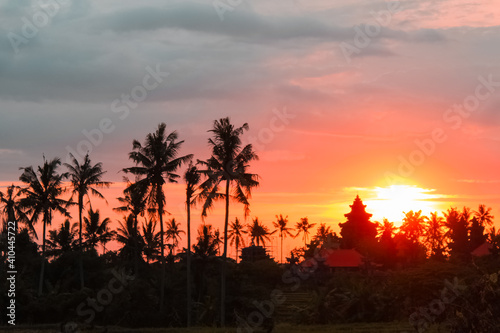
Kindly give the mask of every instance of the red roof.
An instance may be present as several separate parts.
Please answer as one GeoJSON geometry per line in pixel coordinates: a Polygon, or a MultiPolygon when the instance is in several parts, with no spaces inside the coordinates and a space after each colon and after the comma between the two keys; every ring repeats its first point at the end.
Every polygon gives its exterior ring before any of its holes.
{"type": "Polygon", "coordinates": [[[492,247],[493,246],[489,243],[485,242],[470,253],[474,256],[475,256],[479,257],[489,255],[491,254],[490,250],[492,247]]]}
{"type": "Polygon", "coordinates": [[[328,256],[325,261],[325,265],[331,267],[356,267],[360,266],[363,262],[363,257],[356,250],[352,249],[339,249],[331,252],[328,256]]]}

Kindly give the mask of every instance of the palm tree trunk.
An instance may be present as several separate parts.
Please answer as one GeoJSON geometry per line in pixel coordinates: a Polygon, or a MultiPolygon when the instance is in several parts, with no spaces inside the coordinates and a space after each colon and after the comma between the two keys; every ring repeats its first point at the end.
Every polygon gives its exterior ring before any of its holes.
{"type": "Polygon", "coordinates": [[[238,263],[238,244],[236,241],[236,263],[238,263]]]}
{"type": "Polygon", "coordinates": [[[229,198],[230,180],[226,180],[226,193],[225,212],[224,235],[224,246],[222,262],[221,281],[221,305],[221,327],[225,327],[225,312],[226,290],[226,265],[227,247],[228,233],[229,211],[229,198]]]}
{"type": "Polygon", "coordinates": [[[84,282],[83,261],[83,257],[82,236],[82,224],[83,226],[82,220],[83,200],[83,196],[79,196],[79,204],[78,202],[79,208],[79,259],[79,266],[80,286],[82,290],[84,287],[84,282]]]}
{"type": "Polygon", "coordinates": [[[187,206],[187,265],[187,327],[191,327],[191,255],[190,251],[191,247],[191,226],[190,215],[191,211],[190,206],[190,198],[188,194],[186,202],[187,206]]]}
{"type": "Polygon", "coordinates": [[[135,250],[134,257],[134,270],[136,277],[138,274],[138,260],[140,255],[139,250],[137,235],[138,237],[138,229],[137,231],[138,222],[137,215],[135,215],[134,218],[134,246],[135,250]]]}
{"type": "Polygon", "coordinates": [[[44,272],[45,268],[45,251],[46,231],[47,217],[48,213],[45,213],[44,216],[43,222],[42,251],[42,259],[39,283],[38,295],[41,296],[43,291],[44,272]]]}
{"type": "Polygon", "coordinates": [[[283,265],[283,235],[281,235],[281,262],[283,265]]]}
{"type": "MultiPolygon", "coordinates": [[[[160,225],[161,243],[160,241],[161,247],[161,269],[160,292],[160,305],[159,307],[160,313],[163,309],[164,298],[165,276],[165,267],[164,244],[164,233],[163,218],[162,214],[163,210],[163,203],[161,199],[162,197],[157,195],[157,198],[160,198],[158,204],[158,210],[160,225]]],[[[162,189],[158,188],[158,192],[162,191],[160,190],[162,189]]]]}

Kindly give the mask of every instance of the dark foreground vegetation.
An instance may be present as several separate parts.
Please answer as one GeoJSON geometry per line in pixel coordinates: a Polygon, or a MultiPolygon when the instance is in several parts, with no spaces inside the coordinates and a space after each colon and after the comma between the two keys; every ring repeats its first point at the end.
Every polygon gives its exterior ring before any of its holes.
{"type": "MultiPolygon", "coordinates": [[[[281,266],[269,259],[237,263],[230,261],[227,266],[228,324],[232,326],[247,327],[265,326],[266,315],[272,317],[275,323],[290,323],[316,325],[351,323],[378,323],[404,322],[416,327],[426,327],[436,323],[455,329],[450,332],[493,332],[498,323],[500,288],[498,281],[499,258],[485,257],[471,263],[426,261],[404,269],[384,270],[364,268],[358,271],[339,270],[332,272],[320,264],[312,271],[302,270],[290,265],[281,266]]],[[[17,312],[18,324],[58,323],[68,327],[117,326],[134,328],[143,327],[181,327],[186,325],[186,261],[183,253],[168,261],[166,273],[165,305],[161,312],[157,308],[160,270],[160,265],[140,262],[135,273],[135,263],[122,259],[112,251],[100,256],[90,250],[83,256],[86,285],[84,289],[79,289],[77,253],[65,253],[47,265],[46,293],[38,297],[36,290],[40,259],[26,233],[21,233],[18,243],[19,273],[17,283],[17,312]]],[[[192,268],[195,278],[192,284],[193,306],[193,326],[218,326],[219,309],[217,305],[220,285],[220,257],[198,253],[193,256],[192,268]]],[[[7,280],[3,272],[2,282],[7,280]]]]}

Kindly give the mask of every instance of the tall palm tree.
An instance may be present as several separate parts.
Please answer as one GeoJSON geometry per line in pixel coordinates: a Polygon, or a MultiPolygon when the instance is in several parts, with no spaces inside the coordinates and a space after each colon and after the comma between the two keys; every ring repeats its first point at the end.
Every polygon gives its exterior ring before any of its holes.
{"type": "Polygon", "coordinates": [[[442,254],[443,249],[444,233],[443,231],[444,219],[442,216],[438,216],[438,212],[431,212],[430,218],[427,218],[427,224],[424,231],[425,241],[429,248],[429,252],[431,256],[437,256],[442,254]]]}
{"type": "Polygon", "coordinates": [[[236,252],[236,262],[238,262],[238,250],[240,246],[240,245],[245,246],[244,238],[243,235],[249,232],[243,229],[246,227],[242,224],[241,224],[240,220],[236,217],[234,221],[230,223],[230,229],[228,233],[228,234],[230,241],[230,245],[231,245],[235,244],[236,252]]]}
{"type": "Polygon", "coordinates": [[[71,224],[70,220],[66,219],[64,223],[63,222],[58,230],[49,230],[49,237],[47,240],[47,255],[50,257],[58,257],[65,253],[72,251],[78,246],[76,239],[78,224],[76,223],[71,224]]]}
{"type": "Polygon", "coordinates": [[[152,260],[156,260],[159,258],[160,250],[160,239],[161,235],[160,232],[156,232],[157,221],[150,217],[149,221],[145,221],[142,226],[142,236],[144,240],[144,247],[143,252],[146,257],[148,264],[152,260]]]}
{"type": "MultiPolygon", "coordinates": [[[[110,186],[111,182],[102,181],[102,177],[106,173],[102,168],[102,163],[97,163],[93,166],[88,153],[85,155],[82,165],[70,152],[71,164],[65,162],[64,165],[69,171],[69,177],[72,187],[72,196],[70,200],[76,195],[79,215],[79,243],[80,251],[84,250],[82,246],[83,220],[82,214],[84,207],[84,199],[87,198],[90,204],[90,194],[105,200],[103,195],[96,189],[110,186]]],[[[80,252],[80,285],[83,290],[84,285],[83,264],[82,254],[80,252]]]]}
{"type": "Polygon", "coordinates": [[[15,222],[16,233],[17,235],[18,223],[21,222],[27,223],[30,230],[35,235],[33,226],[29,224],[29,220],[26,215],[21,206],[21,202],[22,192],[21,188],[13,184],[7,188],[4,194],[0,190],[0,205],[3,206],[2,213],[7,217],[7,221],[15,222]]]}
{"type": "Polygon", "coordinates": [[[129,159],[135,162],[136,166],[123,169],[126,173],[131,173],[138,177],[137,181],[129,186],[128,190],[134,192],[137,188],[145,190],[148,206],[155,209],[160,224],[161,242],[161,257],[162,267],[161,271],[160,300],[160,312],[163,308],[165,284],[165,255],[163,214],[165,213],[165,195],[163,189],[163,185],[167,182],[176,183],[179,176],[174,172],[183,164],[192,159],[192,155],[178,157],[180,149],[184,141],[177,141],[178,137],[177,132],[166,133],[166,123],[160,123],[155,133],[149,133],[146,137],[144,145],[135,139],[133,142],[133,151],[129,153],[129,159]]]}
{"type": "Polygon", "coordinates": [[[166,239],[167,241],[171,240],[171,250],[176,248],[178,245],[180,238],[181,240],[180,234],[185,234],[185,231],[184,231],[180,229],[180,223],[177,223],[173,217],[171,220],[167,222],[166,239]]]}
{"type": "Polygon", "coordinates": [[[95,249],[100,242],[103,246],[103,255],[105,250],[105,244],[114,238],[116,232],[110,229],[111,220],[107,217],[101,221],[100,213],[99,210],[94,211],[91,207],[88,213],[88,217],[84,217],[84,231],[83,236],[85,240],[83,245],[88,249],[95,249]]]}
{"type": "Polygon", "coordinates": [[[299,222],[296,223],[295,229],[297,230],[297,234],[294,236],[297,237],[302,233],[302,238],[306,246],[307,242],[307,241],[309,237],[311,227],[312,228],[317,224],[315,223],[309,223],[309,221],[307,217],[303,218],[301,218],[299,222]]]}
{"type": "Polygon", "coordinates": [[[292,231],[291,233],[292,228],[288,227],[287,226],[288,220],[288,216],[284,217],[283,217],[281,213],[280,216],[276,215],[276,220],[273,224],[277,232],[278,230],[279,232],[279,236],[281,240],[281,246],[280,250],[281,256],[281,263],[283,263],[283,239],[287,236],[293,237],[292,231]]]}
{"type": "Polygon", "coordinates": [[[257,217],[256,217],[249,226],[249,231],[252,242],[254,244],[256,240],[257,246],[260,246],[261,241],[263,246],[265,246],[265,240],[270,241],[269,235],[275,234],[276,230],[271,232],[268,227],[263,224],[259,221],[257,217]]]}
{"type": "Polygon", "coordinates": [[[487,208],[484,204],[480,204],[482,205],[479,205],[478,211],[474,211],[474,215],[477,217],[478,221],[481,226],[492,226],[493,224],[493,220],[494,216],[491,213],[492,208],[491,207],[487,208]]]}
{"type": "Polygon", "coordinates": [[[23,172],[20,177],[19,180],[27,185],[22,191],[24,196],[21,200],[21,206],[25,209],[27,216],[31,215],[29,221],[30,225],[35,224],[41,217],[43,222],[42,249],[42,262],[39,283],[38,294],[41,295],[43,290],[45,263],[46,227],[52,223],[52,215],[54,211],[58,212],[67,217],[70,216],[66,209],[68,202],[59,197],[64,193],[63,180],[67,177],[67,173],[59,174],[58,169],[61,164],[60,158],[55,158],[49,161],[44,158],[43,166],[39,166],[36,172],[32,166],[21,168],[23,172]]]}
{"type": "Polygon", "coordinates": [[[204,201],[202,212],[202,217],[206,217],[208,211],[212,208],[215,201],[225,199],[224,238],[224,242],[223,259],[221,267],[221,309],[220,313],[221,319],[221,325],[225,327],[225,314],[226,264],[228,240],[229,212],[229,203],[231,199],[244,205],[245,218],[249,215],[249,199],[251,195],[251,190],[259,185],[258,179],[258,175],[249,173],[248,170],[250,162],[259,159],[250,143],[242,148],[241,135],[249,129],[248,124],[244,124],[240,127],[236,127],[230,123],[230,119],[227,117],[214,121],[213,128],[209,131],[214,136],[207,141],[212,149],[212,156],[206,161],[197,161],[207,169],[199,171],[208,178],[201,185],[202,190],[201,197],[204,201]],[[225,190],[221,191],[220,186],[224,186],[225,190]]]}
{"type": "Polygon", "coordinates": [[[411,211],[404,213],[405,217],[403,218],[403,222],[400,229],[405,235],[412,243],[418,243],[419,240],[424,234],[426,217],[421,215],[422,211],[421,210],[417,212],[411,211]]]}
{"type": "Polygon", "coordinates": [[[187,327],[191,326],[191,259],[191,206],[195,203],[197,187],[200,181],[200,174],[196,166],[194,166],[191,161],[184,175],[184,179],[186,183],[186,202],[187,224],[187,327]]]}

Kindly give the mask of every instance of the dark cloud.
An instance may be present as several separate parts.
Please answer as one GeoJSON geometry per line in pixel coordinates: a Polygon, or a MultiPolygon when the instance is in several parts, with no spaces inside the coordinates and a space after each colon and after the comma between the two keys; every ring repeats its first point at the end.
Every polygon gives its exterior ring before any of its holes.
{"type": "MultiPolygon", "coordinates": [[[[15,53],[7,36],[8,32],[22,34],[23,17],[30,18],[39,7],[35,1],[0,1],[0,7],[5,15],[0,24],[3,33],[0,39],[0,179],[18,173],[17,167],[32,161],[38,162],[42,154],[63,156],[67,145],[76,146],[84,137],[81,131],[96,128],[102,118],[110,118],[117,127],[94,152],[101,158],[116,161],[116,155],[125,159],[132,138],[141,138],[161,121],[182,130],[184,135],[201,140],[191,143],[193,150],[206,148],[206,130],[213,119],[229,115],[236,120],[265,125],[275,107],[287,106],[295,111],[300,121],[293,126],[345,133],[346,122],[362,122],[355,130],[361,130],[374,111],[386,112],[396,118],[404,111],[410,114],[409,122],[422,118],[419,130],[454,101],[463,99],[474,87],[478,73],[486,74],[497,71],[498,27],[444,29],[419,26],[419,15],[408,18],[405,9],[366,46],[347,64],[339,48],[341,42],[354,43],[355,27],[373,23],[370,11],[383,9],[386,3],[380,0],[365,7],[358,2],[341,4],[325,1],[314,4],[305,1],[293,12],[288,2],[246,2],[225,14],[222,22],[210,1],[202,3],[187,1],[117,1],[95,2],[79,0],[69,1],[53,19],[15,53]],[[122,121],[111,110],[111,103],[142,83],[147,66],[154,68],[158,65],[171,75],[122,121]],[[417,112],[412,105],[432,106],[417,112]],[[412,24],[400,24],[406,20],[412,24]]],[[[366,134],[376,137],[381,129],[395,126],[381,121],[366,134]]],[[[476,122],[491,122],[495,115],[489,111],[476,122]]],[[[413,1],[405,2],[413,15],[420,6],[413,1]]],[[[421,13],[425,19],[433,13],[421,13]]]]}
{"type": "Polygon", "coordinates": [[[96,30],[108,29],[121,33],[126,33],[132,31],[141,31],[156,30],[164,28],[175,29],[183,29],[200,33],[216,34],[245,39],[262,41],[280,39],[305,38],[328,38],[332,40],[339,40],[348,36],[349,32],[348,28],[335,27],[325,24],[310,17],[301,17],[265,16],[249,11],[235,9],[234,12],[226,12],[224,21],[220,20],[213,6],[186,2],[160,8],[154,7],[145,7],[131,8],[98,17],[93,25],[96,30]]]}

